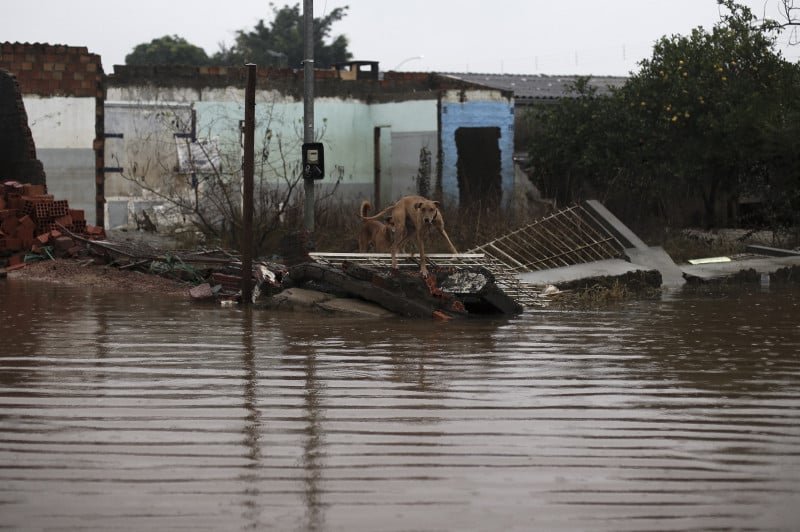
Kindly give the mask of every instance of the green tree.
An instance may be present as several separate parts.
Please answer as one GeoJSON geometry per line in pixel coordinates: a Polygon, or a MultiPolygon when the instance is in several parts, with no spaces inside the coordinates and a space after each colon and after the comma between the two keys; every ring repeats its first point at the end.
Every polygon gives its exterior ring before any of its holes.
{"type": "Polygon", "coordinates": [[[569,186],[561,186],[561,194],[581,199],[575,192],[586,189],[587,183],[624,203],[637,205],[652,211],[654,205],[663,212],[699,202],[704,223],[709,226],[717,224],[720,204],[735,205],[740,194],[771,194],[776,200],[794,197],[798,192],[796,167],[798,92],[798,65],[789,64],[774,50],[776,22],[758,21],[748,9],[730,0],[719,0],[727,12],[710,33],[699,27],[686,36],[663,37],[656,44],[651,58],[640,63],[640,69],[620,89],[605,97],[579,93],[576,100],[564,100],[536,117],[541,135],[535,135],[530,152],[538,180],[566,180],[569,186]],[[577,177],[581,187],[571,182],[577,177]]]}
{"type": "Polygon", "coordinates": [[[183,38],[176,35],[167,35],[160,38],[155,39],[150,42],[137,45],[132,52],[126,56],[125,63],[129,65],[208,65],[209,58],[203,49],[188,42],[183,38]]]}
{"type": "Polygon", "coordinates": [[[714,225],[717,220],[717,207],[726,200],[735,200],[762,159],[765,139],[763,134],[769,121],[776,119],[783,104],[781,84],[785,79],[781,71],[790,67],[774,50],[774,40],[769,23],[756,23],[750,10],[729,0],[723,0],[728,11],[710,33],[698,27],[688,36],[664,37],[655,44],[652,58],[642,62],[640,71],[630,79],[622,90],[625,99],[647,129],[647,143],[659,147],[657,160],[668,163],[675,184],[694,190],[703,202],[705,225],[714,225]]]}
{"type": "Polygon", "coordinates": [[[589,84],[589,77],[581,77],[567,88],[569,94],[556,105],[546,105],[538,108],[531,118],[535,141],[530,148],[531,163],[537,177],[537,185],[545,196],[553,198],[562,204],[592,194],[598,170],[597,164],[603,157],[597,157],[597,150],[603,150],[596,130],[602,128],[605,100],[597,95],[597,88],[589,84]]]}
{"type": "Polygon", "coordinates": [[[772,228],[795,231],[795,238],[800,242],[800,100],[797,96],[800,89],[800,65],[796,64],[791,68],[784,68],[779,85],[783,93],[779,95],[779,104],[772,106],[769,111],[773,115],[764,119],[760,133],[763,142],[761,156],[752,173],[744,184],[742,193],[763,200],[763,208],[755,214],[772,228]]]}
{"type": "MultiPolygon", "coordinates": [[[[291,68],[298,68],[302,65],[304,47],[303,40],[303,17],[298,3],[291,7],[287,5],[277,9],[274,4],[270,4],[273,11],[273,21],[267,26],[262,18],[251,31],[238,30],[233,47],[228,48],[224,47],[212,57],[212,64],[241,65],[250,62],[263,65],[287,66],[291,68]]],[[[353,56],[347,49],[349,40],[344,36],[336,36],[329,45],[324,42],[330,37],[332,25],[345,17],[348,6],[335,8],[323,17],[314,19],[314,51],[315,67],[326,68],[336,63],[350,60],[353,56]]]]}

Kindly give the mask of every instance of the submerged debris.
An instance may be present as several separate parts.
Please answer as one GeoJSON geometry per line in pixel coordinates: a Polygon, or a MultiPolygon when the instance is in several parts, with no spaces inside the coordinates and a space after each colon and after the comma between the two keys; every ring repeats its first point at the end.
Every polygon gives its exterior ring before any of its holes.
{"type": "Polygon", "coordinates": [[[627,293],[648,294],[654,291],[659,291],[662,284],[662,278],[660,272],[656,270],[637,270],[614,276],[604,276],[584,278],[573,281],[569,281],[558,284],[558,288],[562,290],[577,291],[593,289],[612,289],[616,287],[624,287],[627,293]]]}
{"type": "Polygon", "coordinates": [[[122,242],[108,239],[103,229],[86,224],[82,213],[47,195],[44,187],[6,181],[0,191],[0,278],[9,270],[61,258],[73,259],[82,266],[101,265],[107,271],[145,274],[182,283],[192,300],[232,305],[240,302],[244,275],[252,278],[252,302],[268,308],[287,305],[286,290],[312,288],[323,294],[325,303],[311,305],[331,311],[342,307],[336,298],[372,303],[399,315],[444,318],[491,315],[512,315],[522,311],[522,305],[541,308],[553,302],[561,304],[594,304],[659,294],[661,287],[683,284],[684,279],[691,283],[794,282],[800,277],[799,251],[762,247],[754,251],[776,255],[769,258],[734,255],[693,260],[679,268],[661,247],[649,247],[597,202],[571,206],[463,254],[428,254],[432,274],[424,279],[419,273],[419,260],[414,254],[401,254],[398,269],[390,268],[391,254],[315,253],[312,234],[302,231],[287,233],[278,246],[282,263],[255,259],[250,272],[243,272],[239,254],[224,249],[174,250],[165,251],[133,238],[122,242]]]}
{"type": "Polygon", "coordinates": [[[796,265],[794,266],[789,266],[781,268],[770,274],[770,281],[777,284],[784,283],[800,283],[800,266],[796,265]]]}
{"type": "Polygon", "coordinates": [[[545,289],[542,294],[547,293],[550,300],[562,307],[588,307],[607,304],[637,298],[646,298],[655,297],[661,294],[661,274],[656,270],[638,270],[615,276],[600,276],[559,283],[558,287],[552,286],[545,289]]]}
{"type": "Polygon", "coordinates": [[[397,314],[410,317],[432,317],[446,319],[462,317],[510,314],[518,314],[523,308],[496,286],[492,273],[484,268],[459,269],[452,267],[432,266],[426,279],[416,271],[393,270],[389,268],[368,267],[345,261],[341,266],[308,262],[291,267],[284,281],[285,288],[308,286],[324,292],[334,292],[372,302],[397,314]]]}

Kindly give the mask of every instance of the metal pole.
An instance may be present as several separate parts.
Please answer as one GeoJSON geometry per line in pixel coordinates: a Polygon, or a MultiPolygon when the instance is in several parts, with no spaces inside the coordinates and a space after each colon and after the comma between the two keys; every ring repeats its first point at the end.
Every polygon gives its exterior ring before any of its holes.
{"type": "MultiPolygon", "coordinates": [[[[304,63],[304,143],[310,143],[315,141],[314,134],[314,45],[313,22],[313,0],[304,0],[304,63]]],[[[304,211],[304,227],[309,232],[313,232],[315,224],[314,215],[315,193],[313,179],[305,178],[304,183],[305,198],[304,211]]]]}
{"type": "Polygon", "coordinates": [[[243,174],[242,243],[242,303],[248,306],[252,301],[252,273],[253,215],[254,147],[255,112],[255,95],[257,68],[255,64],[247,64],[247,84],[245,98],[243,174]]]}

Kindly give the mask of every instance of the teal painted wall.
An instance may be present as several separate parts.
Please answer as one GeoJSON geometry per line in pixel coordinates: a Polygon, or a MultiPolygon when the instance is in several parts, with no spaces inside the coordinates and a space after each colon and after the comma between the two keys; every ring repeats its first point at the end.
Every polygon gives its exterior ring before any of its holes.
{"type": "MultiPolygon", "coordinates": [[[[417,133],[428,138],[437,131],[437,100],[421,100],[393,103],[369,104],[353,100],[329,99],[316,99],[315,104],[315,135],[325,146],[326,179],[321,183],[332,182],[341,174],[343,186],[358,185],[359,191],[370,190],[374,177],[374,157],[373,132],[375,127],[388,127],[392,133],[417,133]]],[[[256,101],[256,152],[269,148],[269,160],[278,163],[282,152],[287,161],[299,161],[303,129],[303,103],[297,102],[272,104],[256,101]],[[273,133],[267,142],[265,136],[267,129],[273,133]]],[[[239,153],[238,123],[244,115],[244,105],[237,102],[200,102],[194,103],[197,114],[197,135],[201,138],[206,137],[217,138],[220,148],[234,155],[239,153]]],[[[392,176],[392,168],[384,168],[382,176],[385,181],[392,176]]],[[[267,172],[270,179],[280,179],[279,175],[267,172]]]]}
{"type": "MultiPolygon", "coordinates": [[[[403,195],[416,193],[421,153],[430,154],[433,174],[421,181],[429,186],[429,194],[434,195],[438,186],[437,164],[441,158],[441,186],[449,207],[458,206],[459,194],[455,132],[461,127],[496,128],[499,132],[502,203],[508,205],[513,190],[513,100],[494,90],[434,91],[397,96],[399,101],[373,101],[344,97],[328,97],[315,99],[315,134],[325,147],[326,178],[316,183],[323,192],[341,179],[336,198],[342,201],[369,199],[383,208],[403,195]],[[380,203],[375,201],[375,129],[380,129],[381,167],[380,203]]],[[[124,134],[124,138],[109,141],[109,152],[123,150],[127,154],[126,165],[147,168],[147,160],[132,160],[157,149],[177,160],[175,140],[139,130],[132,125],[140,101],[148,113],[163,111],[168,118],[173,107],[196,114],[196,137],[214,142],[220,153],[224,172],[238,172],[241,167],[240,122],[244,116],[243,90],[213,90],[202,92],[146,86],[111,91],[120,115],[116,129],[110,125],[114,116],[109,107],[107,130],[124,134]],[[142,149],[136,155],[130,146],[142,149]],[[145,150],[147,142],[155,145],[145,150]]],[[[283,173],[298,175],[303,133],[303,103],[274,91],[259,91],[256,96],[256,179],[278,184],[284,182],[283,173]],[[259,164],[262,154],[268,155],[268,165],[259,164]]],[[[116,201],[150,201],[149,195],[131,193],[115,182],[113,175],[107,176],[107,188],[116,201]]],[[[153,176],[167,184],[176,182],[172,164],[149,166],[152,172],[162,171],[163,175],[153,176]]],[[[187,132],[183,124],[175,129],[187,132]]]]}

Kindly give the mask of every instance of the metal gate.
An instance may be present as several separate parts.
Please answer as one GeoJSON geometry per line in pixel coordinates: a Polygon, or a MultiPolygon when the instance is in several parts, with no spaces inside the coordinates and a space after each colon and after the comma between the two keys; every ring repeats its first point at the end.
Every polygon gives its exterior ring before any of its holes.
{"type": "Polygon", "coordinates": [[[556,268],[620,257],[623,256],[624,246],[593,213],[581,205],[573,205],[488,242],[469,251],[469,253],[480,253],[492,258],[509,271],[518,273],[556,268]]]}

